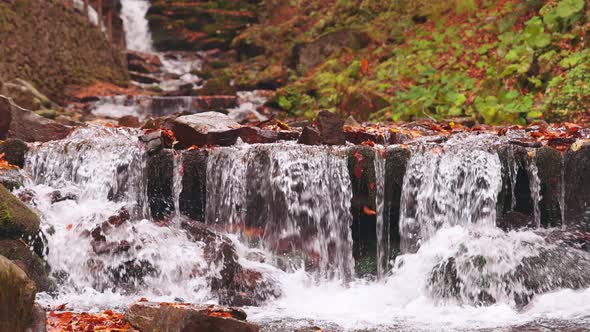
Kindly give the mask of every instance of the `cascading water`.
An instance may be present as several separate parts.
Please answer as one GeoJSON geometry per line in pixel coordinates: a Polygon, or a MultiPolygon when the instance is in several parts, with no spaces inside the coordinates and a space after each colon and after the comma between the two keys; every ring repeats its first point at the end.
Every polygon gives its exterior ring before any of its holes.
{"type": "Polygon", "coordinates": [[[236,148],[221,148],[211,151],[207,167],[207,221],[211,224],[221,223],[230,226],[238,226],[238,230],[252,230],[249,225],[260,225],[259,216],[265,216],[262,235],[265,247],[277,253],[300,251],[308,265],[314,265],[322,277],[341,279],[349,279],[352,275],[354,264],[351,253],[352,243],[350,228],[352,221],[350,210],[351,191],[345,156],[342,150],[294,145],[246,145],[236,148]],[[249,204],[250,197],[246,197],[248,186],[256,186],[265,206],[249,204]],[[248,167],[256,169],[256,178],[248,177],[248,167]]]}
{"type": "MultiPolygon", "coordinates": [[[[402,190],[402,226],[402,238],[412,232],[422,241],[414,254],[411,249],[396,259],[393,270],[381,270],[380,281],[354,278],[350,229],[351,185],[346,164],[346,148],[312,147],[291,144],[247,145],[210,149],[207,168],[207,222],[233,231],[242,230],[240,238],[232,236],[242,267],[259,270],[276,282],[282,295],[259,308],[247,308],[251,320],[274,326],[279,330],[292,330],[304,321],[333,330],[380,329],[473,329],[523,323],[541,319],[584,319],[590,309],[587,303],[588,290],[575,291],[560,288],[587,288],[590,284],[585,276],[590,268],[590,259],[586,253],[546,241],[543,231],[504,232],[494,226],[495,199],[500,189],[500,164],[491,139],[480,137],[454,138],[439,146],[424,145],[413,148],[402,190]],[[306,264],[283,264],[285,256],[297,261],[298,254],[306,264]],[[564,306],[563,302],[579,304],[574,308],[564,306]],[[252,253],[263,259],[249,260],[252,253]]],[[[143,296],[156,301],[216,302],[218,296],[211,290],[211,280],[219,275],[219,265],[208,263],[206,258],[207,243],[192,240],[180,224],[182,219],[177,214],[166,221],[149,220],[144,174],[146,153],[138,138],[139,130],[88,127],[77,130],[66,140],[35,145],[28,154],[25,168],[32,180],[19,192],[33,196],[31,203],[40,213],[48,251],[46,258],[59,285],[57,294],[39,294],[38,302],[49,305],[65,303],[77,310],[100,310],[124,306],[143,296]],[[131,213],[128,219],[121,216],[123,208],[131,213]]],[[[385,161],[378,150],[375,161],[377,212],[382,213],[385,170],[385,161]]],[[[174,154],[173,175],[174,207],[178,211],[183,171],[182,155],[174,154]]],[[[377,251],[382,260],[388,249],[383,248],[377,251]]],[[[383,233],[378,238],[385,244],[387,235],[383,233]]]]}
{"type": "Polygon", "coordinates": [[[145,17],[150,7],[149,1],[145,0],[121,0],[121,16],[124,25],[126,45],[128,49],[148,53],[153,51],[151,32],[150,33],[148,22],[145,17]]]}
{"type": "Polygon", "coordinates": [[[414,252],[420,243],[430,238],[444,225],[469,225],[473,224],[491,226],[495,226],[497,197],[502,185],[500,160],[497,153],[488,150],[483,146],[474,145],[481,141],[481,137],[475,137],[472,142],[462,142],[456,145],[450,143],[443,147],[438,146],[432,147],[424,146],[414,153],[408,164],[407,175],[404,180],[401,202],[400,231],[402,240],[401,247],[402,252],[414,252]],[[469,145],[468,149],[463,145],[469,145]]]}
{"type": "Polygon", "coordinates": [[[94,309],[104,307],[108,302],[113,306],[124,306],[140,295],[171,301],[178,297],[197,302],[212,299],[207,280],[217,271],[203,259],[203,243],[189,241],[186,233],[173,219],[166,227],[147,219],[148,212],[145,182],[145,151],[138,139],[139,131],[122,129],[89,127],[76,130],[70,137],[64,140],[35,146],[27,155],[26,169],[32,176],[31,183],[23,190],[33,196],[33,205],[41,214],[43,230],[47,238],[48,253],[46,258],[59,285],[57,298],[42,293],[39,300],[43,303],[75,303],[77,309],[94,309]]]}
{"type": "Polygon", "coordinates": [[[377,276],[380,280],[387,271],[389,265],[387,261],[389,252],[390,244],[389,232],[384,234],[384,219],[385,173],[385,159],[382,155],[382,151],[380,149],[376,149],[374,163],[375,170],[376,200],[376,218],[377,216],[376,225],[377,247],[377,276]]]}

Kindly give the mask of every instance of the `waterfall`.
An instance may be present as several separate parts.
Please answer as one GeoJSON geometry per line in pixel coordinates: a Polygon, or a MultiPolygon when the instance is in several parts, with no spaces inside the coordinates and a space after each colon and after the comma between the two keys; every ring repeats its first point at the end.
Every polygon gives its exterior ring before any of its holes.
{"type": "Polygon", "coordinates": [[[306,264],[318,270],[320,275],[327,278],[346,279],[351,278],[354,265],[352,251],[350,200],[352,196],[344,151],[332,148],[274,144],[270,145],[245,145],[241,147],[218,148],[210,152],[207,168],[207,221],[212,224],[221,223],[233,229],[252,233],[260,233],[265,247],[279,254],[288,255],[290,260],[301,255],[306,264]],[[255,177],[249,177],[249,169],[254,169],[255,177]],[[248,189],[255,188],[255,192],[248,189]]]}
{"type": "Polygon", "coordinates": [[[146,15],[150,7],[150,4],[148,0],[121,0],[121,17],[124,25],[126,45],[128,49],[148,53],[153,51],[152,39],[146,15]]]}
{"type": "Polygon", "coordinates": [[[537,228],[541,226],[541,216],[539,204],[540,204],[541,196],[540,192],[541,188],[540,180],[538,174],[538,169],[533,158],[527,165],[527,170],[529,181],[529,189],[531,193],[531,198],[533,205],[533,212],[534,224],[537,228]]]}
{"type": "Polygon", "coordinates": [[[411,156],[404,181],[401,202],[400,229],[402,252],[414,252],[421,242],[426,241],[444,226],[465,225],[478,225],[495,226],[497,197],[501,187],[501,164],[497,152],[489,151],[486,146],[479,143],[480,137],[455,144],[451,143],[441,146],[422,146],[411,156]]]}
{"type": "Polygon", "coordinates": [[[389,234],[389,230],[385,228],[384,217],[385,174],[385,162],[386,162],[381,149],[375,149],[374,168],[375,166],[376,200],[376,214],[377,256],[377,276],[380,280],[388,269],[389,247],[390,243],[389,234]],[[386,238],[383,237],[385,229],[387,232],[385,234],[386,238]]]}
{"type": "MultiPolygon", "coordinates": [[[[164,227],[148,219],[147,192],[145,185],[145,151],[138,139],[140,131],[120,128],[89,127],[77,129],[65,140],[36,145],[27,153],[25,170],[32,175],[31,181],[22,192],[32,196],[32,204],[41,214],[41,226],[47,238],[48,253],[45,258],[51,267],[53,276],[60,284],[57,295],[65,302],[75,301],[79,307],[88,310],[108,301],[112,306],[123,305],[131,300],[125,296],[144,296],[172,300],[180,295],[195,302],[201,302],[212,298],[208,279],[217,271],[205,262],[202,243],[189,241],[186,233],[174,220],[164,227]]],[[[51,295],[41,294],[41,301],[51,301],[51,295]]]]}
{"type": "MultiPolygon", "coordinates": [[[[385,183],[390,165],[380,146],[374,153],[379,279],[354,277],[351,226],[352,185],[347,164],[347,147],[305,146],[292,143],[259,144],[209,148],[198,153],[208,158],[190,165],[191,153],[174,153],[171,177],[174,206],[178,212],[184,183],[186,190],[196,178],[184,177],[184,167],[198,168],[199,181],[206,180],[206,212],[207,234],[216,234],[214,242],[200,241],[181,224],[190,220],[178,214],[162,220],[151,220],[147,210],[146,147],[139,140],[142,130],[91,126],[77,129],[65,140],[33,144],[26,156],[25,170],[31,179],[15,194],[31,198],[28,204],[40,214],[42,229],[47,239],[46,259],[59,286],[55,293],[39,293],[37,301],[45,305],[67,303],[77,310],[99,311],[123,307],[143,296],[153,301],[219,302],[226,289],[215,288],[213,280],[219,280],[224,267],[209,258],[234,256],[240,268],[265,278],[254,290],[270,294],[260,308],[246,307],[250,321],[281,325],[275,330],[288,330],[304,321],[331,330],[453,329],[472,330],[534,321],[552,310],[569,319],[588,314],[590,255],[553,236],[557,230],[524,230],[505,232],[495,226],[497,196],[501,189],[502,165],[496,148],[505,142],[488,135],[457,135],[441,145],[421,142],[408,147],[411,152],[401,188],[400,227],[403,254],[395,258],[392,268],[387,264],[390,242],[385,207],[387,200],[385,183]],[[216,244],[220,238],[225,250],[216,244]],[[227,231],[223,236],[212,231],[227,231]]],[[[532,201],[540,200],[537,164],[526,164],[532,201]]]]}

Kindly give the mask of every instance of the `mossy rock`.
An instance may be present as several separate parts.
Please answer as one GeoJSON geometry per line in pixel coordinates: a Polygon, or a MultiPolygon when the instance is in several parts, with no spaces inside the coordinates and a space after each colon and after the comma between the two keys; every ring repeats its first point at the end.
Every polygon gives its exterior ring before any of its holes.
{"type": "Polygon", "coordinates": [[[24,331],[29,327],[32,322],[32,310],[36,292],[36,288],[34,282],[28,278],[24,271],[4,256],[0,256],[0,331],[10,331],[19,332],[24,331]]]}
{"type": "Polygon", "coordinates": [[[4,153],[4,160],[23,169],[25,161],[25,155],[28,150],[28,147],[26,143],[19,139],[8,139],[0,144],[0,153],[4,153]]]}
{"type": "Polygon", "coordinates": [[[3,186],[0,186],[0,239],[33,239],[39,236],[40,228],[40,218],[23,203],[3,186]]]}
{"type": "Polygon", "coordinates": [[[32,279],[35,283],[38,291],[46,291],[54,289],[54,284],[48,279],[48,268],[46,264],[38,255],[31,251],[29,247],[22,240],[0,240],[0,255],[4,256],[12,261],[24,271],[30,279],[32,279]]]}

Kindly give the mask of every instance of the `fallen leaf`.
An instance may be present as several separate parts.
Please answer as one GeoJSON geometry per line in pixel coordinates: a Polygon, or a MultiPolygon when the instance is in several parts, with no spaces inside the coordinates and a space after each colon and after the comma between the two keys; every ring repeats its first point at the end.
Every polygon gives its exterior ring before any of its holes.
{"type": "Polygon", "coordinates": [[[372,209],[366,206],[363,207],[363,213],[364,211],[365,215],[372,216],[372,215],[376,215],[376,211],[375,211],[372,209]]]}

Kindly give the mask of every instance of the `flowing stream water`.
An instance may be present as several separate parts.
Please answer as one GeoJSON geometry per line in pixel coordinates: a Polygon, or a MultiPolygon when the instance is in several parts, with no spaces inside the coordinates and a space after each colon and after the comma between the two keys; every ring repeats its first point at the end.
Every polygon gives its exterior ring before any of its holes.
{"type": "MultiPolygon", "coordinates": [[[[471,330],[550,322],[548,326],[583,326],[590,321],[590,290],[584,276],[590,268],[590,257],[583,252],[548,243],[540,231],[503,231],[495,226],[497,199],[502,183],[502,172],[506,172],[514,190],[518,165],[513,159],[504,170],[496,149],[502,139],[482,136],[460,136],[438,145],[427,143],[412,145],[401,194],[399,224],[402,254],[389,264],[389,248],[394,242],[384,227],[389,221],[384,214],[386,160],[378,148],[375,155],[378,279],[355,277],[352,250],[351,180],[347,166],[346,148],[310,147],[285,143],[239,146],[209,150],[206,167],[206,224],[226,233],[236,248],[240,265],[259,271],[277,284],[281,295],[259,307],[245,307],[251,321],[262,323],[267,331],[287,331],[314,325],[333,330],[471,330]],[[253,252],[262,255],[265,259],[253,258],[253,252]]],[[[25,170],[31,178],[17,193],[31,196],[30,206],[40,214],[47,248],[46,258],[58,287],[56,292],[38,294],[38,301],[47,307],[65,303],[73,310],[121,309],[143,296],[155,301],[184,301],[215,304],[219,297],[209,287],[222,268],[206,259],[207,243],[193,240],[181,224],[184,218],[180,213],[184,156],[176,153],[173,164],[173,215],[167,220],[151,220],[148,201],[145,147],[139,142],[140,130],[89,127],[78,129],[66,140],[35,145],[27,154],[25,170]]],[[[122,0],[122,12],[129,49],[151,52],[153,48],[145,15],[150,5],[143,0],[122,0]]],[[[538,204],[541,197],[535,164],[527,166],[535,223],[539,224],[538,204]]]]}

